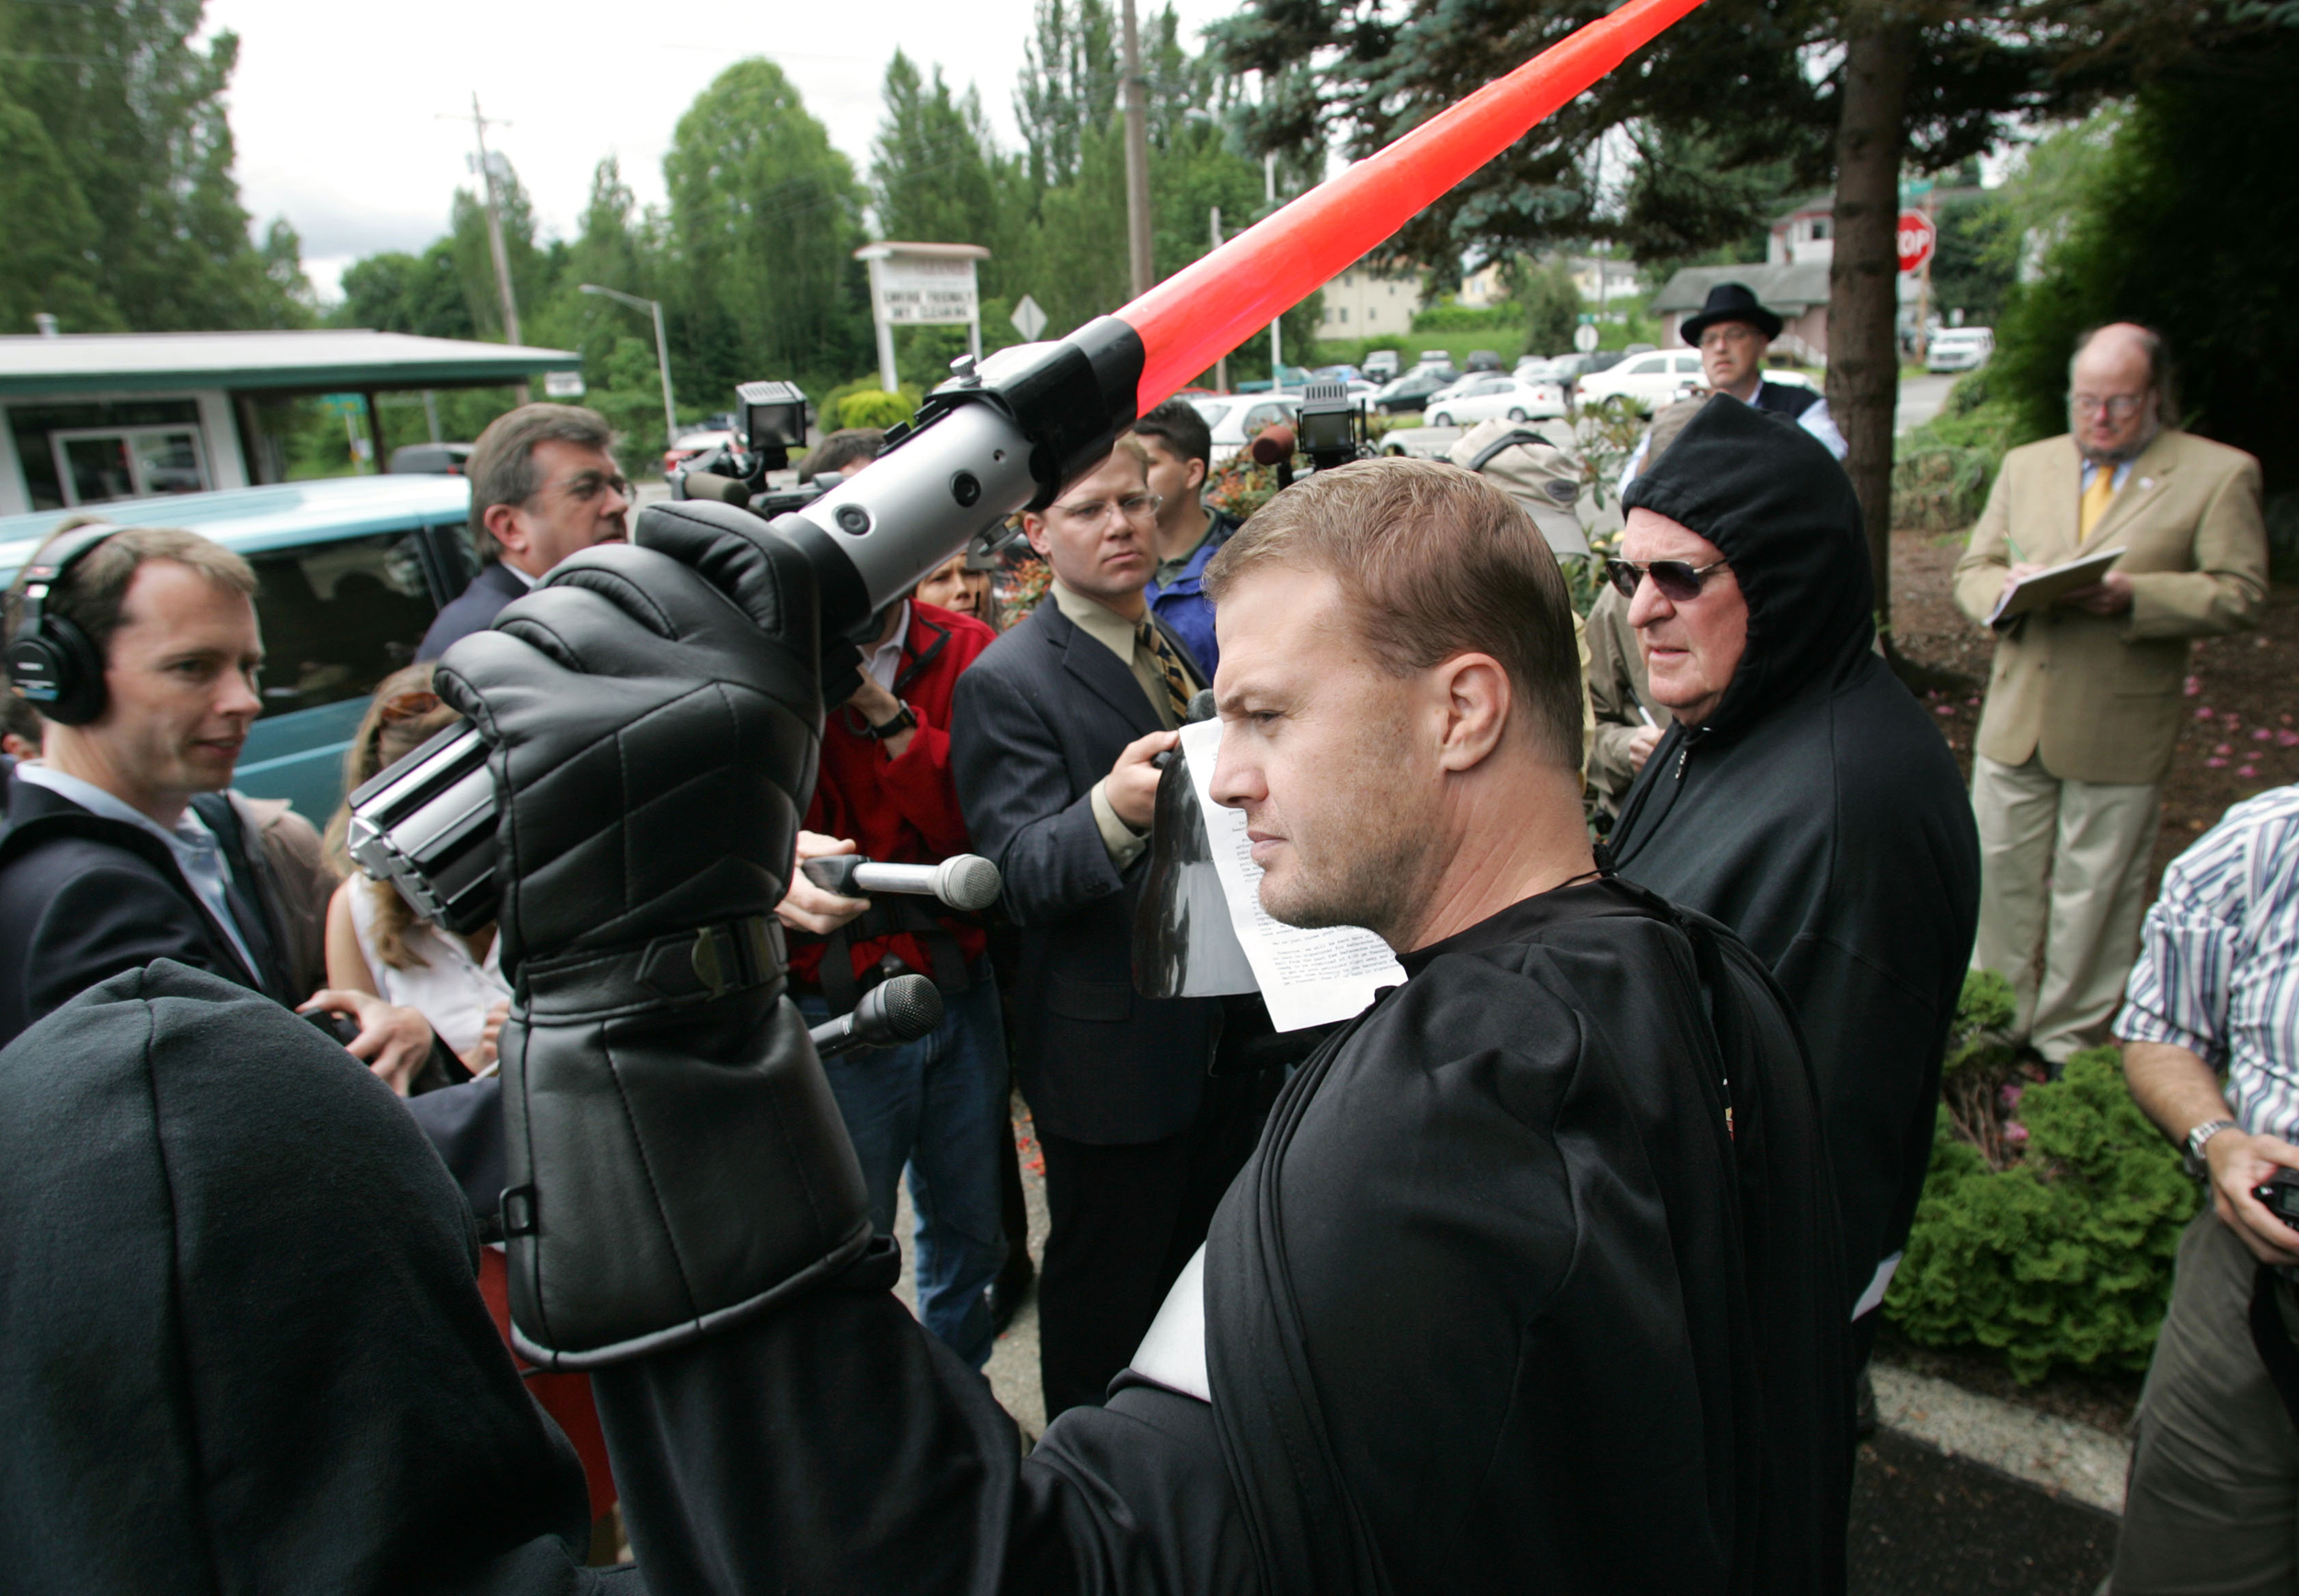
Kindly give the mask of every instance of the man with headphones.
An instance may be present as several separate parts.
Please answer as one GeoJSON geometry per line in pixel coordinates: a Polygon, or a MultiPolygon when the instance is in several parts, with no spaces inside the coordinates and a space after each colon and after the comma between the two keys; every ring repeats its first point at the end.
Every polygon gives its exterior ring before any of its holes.
{"type": "MultiPolygon", "coordinates": [[[[5,658],[10,689],[45,723],[41,759],[9,771],[0,841],[0,1043],[96,982],[164,957],[205,969],[294,1008],[313,995],[294,988],[285,934],[259,884],[260,840],[224,795],[250,724],[262,707],[254,679],[262,656],[251,568],[235,554],[189,531],[97,525],[66,530],[33,556],[16,582],[5,658]]],[[[375,1001],[358,1006],[353,1051],[386,1075],[418,1068],[432,1041],[418,1014],[375,1001]]]]}

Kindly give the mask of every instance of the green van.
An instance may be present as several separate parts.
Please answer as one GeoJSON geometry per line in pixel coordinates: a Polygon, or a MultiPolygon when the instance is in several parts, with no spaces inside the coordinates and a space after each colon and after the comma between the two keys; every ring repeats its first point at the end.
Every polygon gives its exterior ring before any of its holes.
{"type": "MultiPolygon", "coordinates": [[[[196,531],[243,555],[259,577],[257,609],[267,656],[260,687],[266,712],[252,725],[234,785],[253,797],[284,798],[323,828],[341,799],[343,758],[377,683],[409,661],[440,607],[460,594],[476,570],[467,530],[469,483],[459,475],[379,475],[189,494],[99,506],[94,510],[120,526],[169,526],[196,531]]],[[[10,582],[55,526],[76,510],[0,517],[0,583],[10,582]]]]}

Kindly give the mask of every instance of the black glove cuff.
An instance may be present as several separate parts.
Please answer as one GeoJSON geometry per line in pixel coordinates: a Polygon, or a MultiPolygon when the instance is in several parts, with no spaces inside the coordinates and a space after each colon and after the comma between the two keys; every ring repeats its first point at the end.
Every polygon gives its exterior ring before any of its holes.
{"type": "Polygon", "coordinates": [[[783,927],[772,916],[760,915],[667,934],[638,946],[526,961],[520,972],[528,1022],[591,1021],[708,1002],[730,994],[765,988],[768,998],[780,997],[786,955],[783,927]]]}

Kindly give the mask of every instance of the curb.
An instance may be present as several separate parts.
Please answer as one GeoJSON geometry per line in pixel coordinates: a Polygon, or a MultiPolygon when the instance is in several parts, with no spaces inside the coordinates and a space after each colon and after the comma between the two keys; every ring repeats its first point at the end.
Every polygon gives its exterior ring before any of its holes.
{"type": "Polygon", "coordinates": [[[2120,1516],[2130,1458],[2127,1439],[2078,1422],[2044,1414],[1965,1390],[1948,1382],[1879,1362],[1870,1366],[1880,1424],[1950,1454],[1981,1462],[2030,1484],[2120,1516]]]}

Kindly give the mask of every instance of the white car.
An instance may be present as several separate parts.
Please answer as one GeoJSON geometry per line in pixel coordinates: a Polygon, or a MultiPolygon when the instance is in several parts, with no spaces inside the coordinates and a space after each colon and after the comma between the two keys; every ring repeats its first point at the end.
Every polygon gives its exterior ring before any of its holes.
{"type": "Polygon", "coordinates": [[[1617,396],[1626,397],[1637,409],[1649,412],[1664,406],[1705,383],[1699,354],[1690,351],[1653,351],[1627,359],[1606,370],[1584,374],[1577,381],[1577,403],[1586,405],[1617,396]]]}
{"type": "Polygon", "coordinates": [[[1264,394],[1195,397],[1191,402],[1212,433],[1210,464],[1219,466],[1243,450],[1256,434],[1274,422],[1292,420],[1299,406],[1299,398],[1290,395],[1281,398],[1264,394]]]}
{"type": "Polygon", "coordinates": [[[1944,328],[1931,336],[1927,351],[1927,370],[1934,374],[1970,370],[1985,363],[1994,351],[1993,329],[1983,327],[1944,328]]]}
{"type": "Polygon", "coordinates": [[[1500,416],[1517,421],[1564,416],[1567,411],[1562,386],[1549,382],[1528,382],[1508,375],[1481,374],[1470,377],[1431,398],[1424,412],[1424,426],[1468,426],[1500,416]]]}

